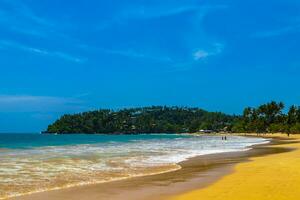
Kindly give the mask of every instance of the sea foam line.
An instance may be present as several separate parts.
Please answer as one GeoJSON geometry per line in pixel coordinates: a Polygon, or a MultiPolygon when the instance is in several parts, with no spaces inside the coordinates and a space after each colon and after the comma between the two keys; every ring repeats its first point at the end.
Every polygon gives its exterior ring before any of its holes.
{"type": "Polygon", "coordinates": [[[36,190],[28,192],[23,192],[16,194],[11,195],[7,195],[4,197],[0,197],[1,200],[7,199],[9,198],[22,196],[27,195],[44,192],[56,190],[59,190],[73,187],[97,184],[115,181],[123,180],[131,178],[138,177],[148,176],[161,174],[174,171],[181,169],[181,167],[178,163],[185,161],[198,156],[214,154],[230,152],[248,151],[248,150],[252,149],[252,146],[260,144],[265,144],[270,142],[270,140],[264,139],[266,140],[251,143],[247,148],[245,147],[242,149],[229,149],[217,151],[206,151],[206,153],[199,153],[193,154],[190,156],[185,156],[180,159],[172,161],[176,163],[170,164],[170,167],[174,167],[173,169],[165,170],[163,170],[159,172],[148,173],[135,175],[129,174],[129,176],[127,176],[116,178],[112,178],[109,180],[103,181],[105,180],[93,181],[88,181],[77,183],[67,184],[63,186],[59,187],[54,187],[43,189],[36,190]]]}

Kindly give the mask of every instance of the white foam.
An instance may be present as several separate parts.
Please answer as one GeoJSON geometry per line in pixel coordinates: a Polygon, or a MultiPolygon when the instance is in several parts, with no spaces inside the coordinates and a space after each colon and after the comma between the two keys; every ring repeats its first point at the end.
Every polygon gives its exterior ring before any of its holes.
{"type": "Polygon", "coordinates": [[[0,173],[0,194],[13,192],[18,193],[18,191],[1,191],[4,186],[8,184],[15,185],[29,185],[33,187],[28,189],[34,191],[54,188],[56,180],[60,180],[62,176],[66,182],[61,184],[67,186],[95,182],[100,182],[139,175],[149,167],[173,165],[195,156],[227,152],[240,151],[245,151],[250,149],[252,145],[269,142],[266,139],[241,137],[236,136],[232,137],[227,137],[227,141],[221,140],[221,137],[201,136],[193,137],[179,137],[175,139],[156,139],[138,140],[127,142],[111,142],[95,144],[89,144],[66,146],[53,146],[23,150],[17,150],[1,152],[0,173]],[[102,177],[98,175],[110,173],[114,173],[119,174],[118,177],[102,177]],[[39,184],[43,181],[44,185],[39,184]]]}

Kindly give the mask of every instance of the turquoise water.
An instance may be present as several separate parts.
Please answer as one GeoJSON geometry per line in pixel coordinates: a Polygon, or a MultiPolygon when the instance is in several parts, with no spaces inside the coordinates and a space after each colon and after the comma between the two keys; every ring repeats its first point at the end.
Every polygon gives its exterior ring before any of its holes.
{"type": "Polygon", "coordinates": [[[130,142],[140,140],[153,140],[157,139],[164,140],[180,138],[187,138],[192,137],[187,135],[171,134],[150,134],[128,135],[106,135],[108,134],[100,135],[77,134],[65,135],[60,135],[40,134],[36,134],[0,134],[0,148],[16,148],[25,149],[37,147],[50,146],[76,145],[81,144],[90,144],[114,142],[121,142],[119,143],[130,142]]]}
{"type": "Polygon", "coordinates": [[[179,162],[183,161],[192,157],[207,154],[248,150],[252,145],[266,142],[266,139],[231,136],[229,136],[227,141],[223,141],[220,136],[201,136],[169,134],[114,135],[52,135],[30,134],[0,134],[0,199],[32,193],[82,185],[100,183],[132,177],[161,173],[169,171],[176,170],[180,168],[179,162]]]}

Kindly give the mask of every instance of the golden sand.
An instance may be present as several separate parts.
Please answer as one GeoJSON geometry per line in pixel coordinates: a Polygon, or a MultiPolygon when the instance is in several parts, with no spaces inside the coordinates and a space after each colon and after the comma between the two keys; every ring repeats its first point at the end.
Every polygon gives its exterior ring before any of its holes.
{"type": "MultiPolygon", "coordinates": [[[[222,178],[213,184],[205,188],[193,191],[171,198],[173,200],[300,200],[300,143],[292,143],[290,144],[277,145],[289,148],[295,148],[294,151],[251,158],[250,162],[246,162],[238,164],[234,167],[234,172],[222,178]]],[[[293,135],[289,137],[300,141],[300,136],[293,135]]]]}

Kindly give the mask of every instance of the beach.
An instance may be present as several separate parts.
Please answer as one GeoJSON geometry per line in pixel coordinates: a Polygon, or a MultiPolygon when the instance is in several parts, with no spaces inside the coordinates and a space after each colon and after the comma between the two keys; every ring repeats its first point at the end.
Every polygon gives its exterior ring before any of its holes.
{"type": "MultiPolygon", "coordinates": [[[[216,200],[220,199],[225,200],[251,200],[296,200],[300,199],[300,194],[299,190],[300,182],[300,143],[299,145],[300,135],[293,135],[289,137],[282,135],[276,135],[281,140],[291,140],[288,143],[275,145],[274,148],[281,148],[290,149],[290,151],[284,153],[268,155],[256,157],[251,157],[248,162],[240,163],[233,167],[233,172],[223,177],[214,183],[202,189],[199,189],[169,198],[173,200],[194,200],[199,199],[212,200],[212,199],[216,200]]],[[[270,137],[274,137],[275,135],[271,135],[270,137]]]]}
{"type": "MultiPolygon", "coordinates": [[[[7,148],[7,151],[0,152],[0,199],[5,199],[20,196],[53,191],[66,191],[73,188],[84,188],[93,187],[96,185],[102,185],[106,188],[110,182],[114,182],[128,180],[139,177],[154,177],[152,175],[160,174],[165,176],[166,172],[185,171],[185,161],[195,160],[193,158],[200,156],[234,152],[247,152],[252,145],[268,143],[267,139],[236,136],[228,136],[228,140],[222,140],[221,136],[212,135],[174,134],[149,134],[127,135],[45,135],[29,134],[17,135],[2,135],[0,139],[0,147],[7,148]]],[[[193,168],[199,169],[201,162],[193,162],[193,168]]],[[[181,177],[180,173],[171,175],[175,177],[181,177]]],[[[207,163],[207,159],[202,159],[207,163]]],[[[120,188],[111,186],[110,188],[120,188]]],[[[104,193],[97,189],[101,194],[104,193]]]]}
{"type": "MultiPolygon", "coordinates": [[[[222,192],[227,195],[232,194],[233,196],[222,196],[222,199],[232,199],[234,195],[236,199],[247,199],[246,196],[241,197],[237,195],[249,195],[248,193],[239,188],[247,177],[253,177],[253,175],[261,176],[265,178],[265,172],[269,165],[268,163],[271,158],[277,160],[277,156],[287,155],[291,154],[289,158],[292,158],[297,151],[292,149],[298,147],[294,140],[287,140],[284,138],[274,138],[270,144],[263,144],[254,146],[251,150],[247,151],[222,153],[199,156],[180,163],[181,169],[175,171],[153,175],[132,178],[124,180],[110,182],[106,183],[81,186],[32,194],[19,197],[12,199],[20,200],[51,199],[87,199],[91,200],[95,199],[110,199],[114,200],[129,199],[140,199],[144,200],[157,199],[215,199],[222,192]],[[256,171],[245,173],[243,167],[239,167],[245,165],[252,169],[257,161],[265,163],[266,167],[261,169],[260,174],[256,171]],[[230,177],[236,177],[235,180],[230,181],[231,185],[228,183],[219,184],[230,177]],[[216,187],[220,190],[224,188],[227,192],[221,191],[217,191],[212,187],[216,187]],[[230,192],[234,190],[229,190],[229,186],[235,189],[235,192],[230,192]],[[239,193],[236,191],[244,191],[239,193]]],[[[251,190],[258,183],[246,182],[245,190],[251,190]]],[[[269,181],[270,186],[279,184],[274,180],[269,181]]],[[[281,184],[288,184],[290,180],[286,180],[281,184]]],[[[249,198],[252,199],[267,199],[265,198],[249,198]]],[[[260,190],[266,190],[263,187],[259,187],[260,190]]],[[[271,197],[275,195],[269,194],[271,197]]],[[[274,167],[273,162],[271,167],[274,167]]],[[[255,192],[255,195],[260,193],[255,192]]]]}

